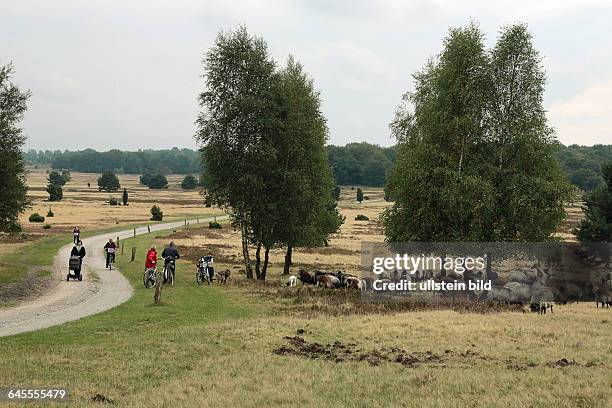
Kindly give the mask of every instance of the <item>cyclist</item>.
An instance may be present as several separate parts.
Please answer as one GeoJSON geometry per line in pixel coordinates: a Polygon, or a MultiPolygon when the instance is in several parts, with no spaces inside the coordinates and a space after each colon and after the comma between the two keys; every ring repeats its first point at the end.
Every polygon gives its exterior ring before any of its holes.
{"type": "Polygon", "coordinates": [[[155,245],[152,245],[148,251],[146,256],[145,265],[145,269],[152,269],[156,268],[157,254],[155,245]]]}
{"type": "Polygon", "coordinates": [[[112,261],[113,264],[114,263],[116,246],[111,237],[106,244],[105,243],[104,249],[106,253],[106,268],[108,268],[112,261]]]}
{"type": "Polygon", "coordinates": [[[208,271],[210,279],[210,281],[213,281],[214,279],[214,265],[213,267],[214,259],[212,253],[213,252],[209,252],[207,256],[204,257],[204,261],[208,264],[208,271]]]}
{"type": "Polygon", "coordinates": [[[169,245],[163,250],[162,254],[162,258],[166,259],[165,260],[169,258],[169,261],[165,261],[170,263],[170,266],[173,273],[174,273],[176,269],[176,265],[175,261],[180,258],[180,255],[178,250],[176,246],[172,240],[169,245]]]}
{"type": "Polygon", "coordinates": [[[80,238],[80,230],[78,226],[75,226],[73,230],[73,243],[76,244],[79,242],[80,238]]]}

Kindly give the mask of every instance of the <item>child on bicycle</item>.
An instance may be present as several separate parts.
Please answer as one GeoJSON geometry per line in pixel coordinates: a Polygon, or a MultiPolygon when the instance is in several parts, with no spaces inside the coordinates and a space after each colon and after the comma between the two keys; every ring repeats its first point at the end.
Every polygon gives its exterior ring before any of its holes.
{"type": "Polygon", "coordinates": [[[104,249],[106,253],[106,267],[107,269],[112,261],[114,264],[116,246],[111,237],[111,240],[110,238],[106,244],[105,243],[104,249]]]}
{"type": "Polygon", "coordinates": [[[152,245],[148,251],[146,256],[145,265],[145,269],[152,269],[156,268],[157,257],[156,246],[152,245]]]}

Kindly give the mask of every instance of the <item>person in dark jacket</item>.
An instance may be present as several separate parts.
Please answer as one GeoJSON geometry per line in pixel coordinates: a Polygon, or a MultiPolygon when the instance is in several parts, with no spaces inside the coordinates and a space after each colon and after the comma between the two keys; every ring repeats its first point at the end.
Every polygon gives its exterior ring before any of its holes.
{"type": "Polygon", "coordinates": [[[80,275],[80,270],[82,267],[83,258],[86,256],[86,251],[83,245],[82,246],[82,241],[79,240],[73,247],[71,251],[71,256],[79,256],[80,260],[80,264],[79,273],[80,275]]]}
{"type": "Polygon", "coordinates": [[[106,256],[106,268],[108,268],[110,263],[111,263],[111,258],[113,263],[115,258],[116,245],[112,239],[113,238],[109,239],[107,243],[105,244],[104,249],[106,256]]]}
{"type": "Polygon", "coordinates": [[[180,258],[180,255],[178,250],[173,241],[171,242],[170,242],[169,246],[164,249],[162,253],[162,257],[163,259],[170,258],[172,259],[171,264],[172,270],[175,270],[176,266],[176,265],[175,261],[180,258]]]}
{"type": "Polygon", "coordinates": [[[80,230],[78,226],[75,226],[73,230],[73,243],[76,244],[80,241],[80,230]]]}

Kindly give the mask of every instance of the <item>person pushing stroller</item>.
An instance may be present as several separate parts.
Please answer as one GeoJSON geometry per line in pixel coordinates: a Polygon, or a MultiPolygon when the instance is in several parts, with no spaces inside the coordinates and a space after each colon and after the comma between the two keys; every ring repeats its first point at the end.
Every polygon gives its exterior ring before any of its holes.
{"type": "Polygon", "coordinates": [[[69,267],[70,270],[74,271],[74,275],[68,274],[67,279],[68,281],[71,277],[75,279],[82,280],[82,276],[81,272],[83,259],[86,255],[86,251],[80,240],[75,243],[72,249],[70,254],[69,267]]]}

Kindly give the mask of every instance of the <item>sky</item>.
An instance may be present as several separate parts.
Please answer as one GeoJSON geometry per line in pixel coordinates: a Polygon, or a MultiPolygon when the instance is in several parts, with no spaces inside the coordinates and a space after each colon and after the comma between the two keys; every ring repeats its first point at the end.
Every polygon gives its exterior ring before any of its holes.
{"type": "Polygon", "coordinates": [[[502,25],[527,22],[548,77],[544,103],[549,120],[562,144],[612,144],[612,0],[498,0],[494,1],[306,0],[227,0],[173,1],[139,0],[61,1],[0,0],[0,64],[14,63],[14,83],[32,93],[23,127],[27,136],[26,149],[135,149],[181,147],[196,148],[194,123],[198,110],[197,95],[203,88],[202,56],[212,45],[219,30],[231,30],[244,23],[251,33],[265,38],[275,61],[282,66],[291,53],[312,77],[322,97],[322,109],[328,120],[330,144],[366,141],[386,146],[395,144],[387,127],[404,93],[413,89],[412,74],[438,53],[449,28],[477,21],[486,35],[487,46],[492,46],[502,25]]]}

